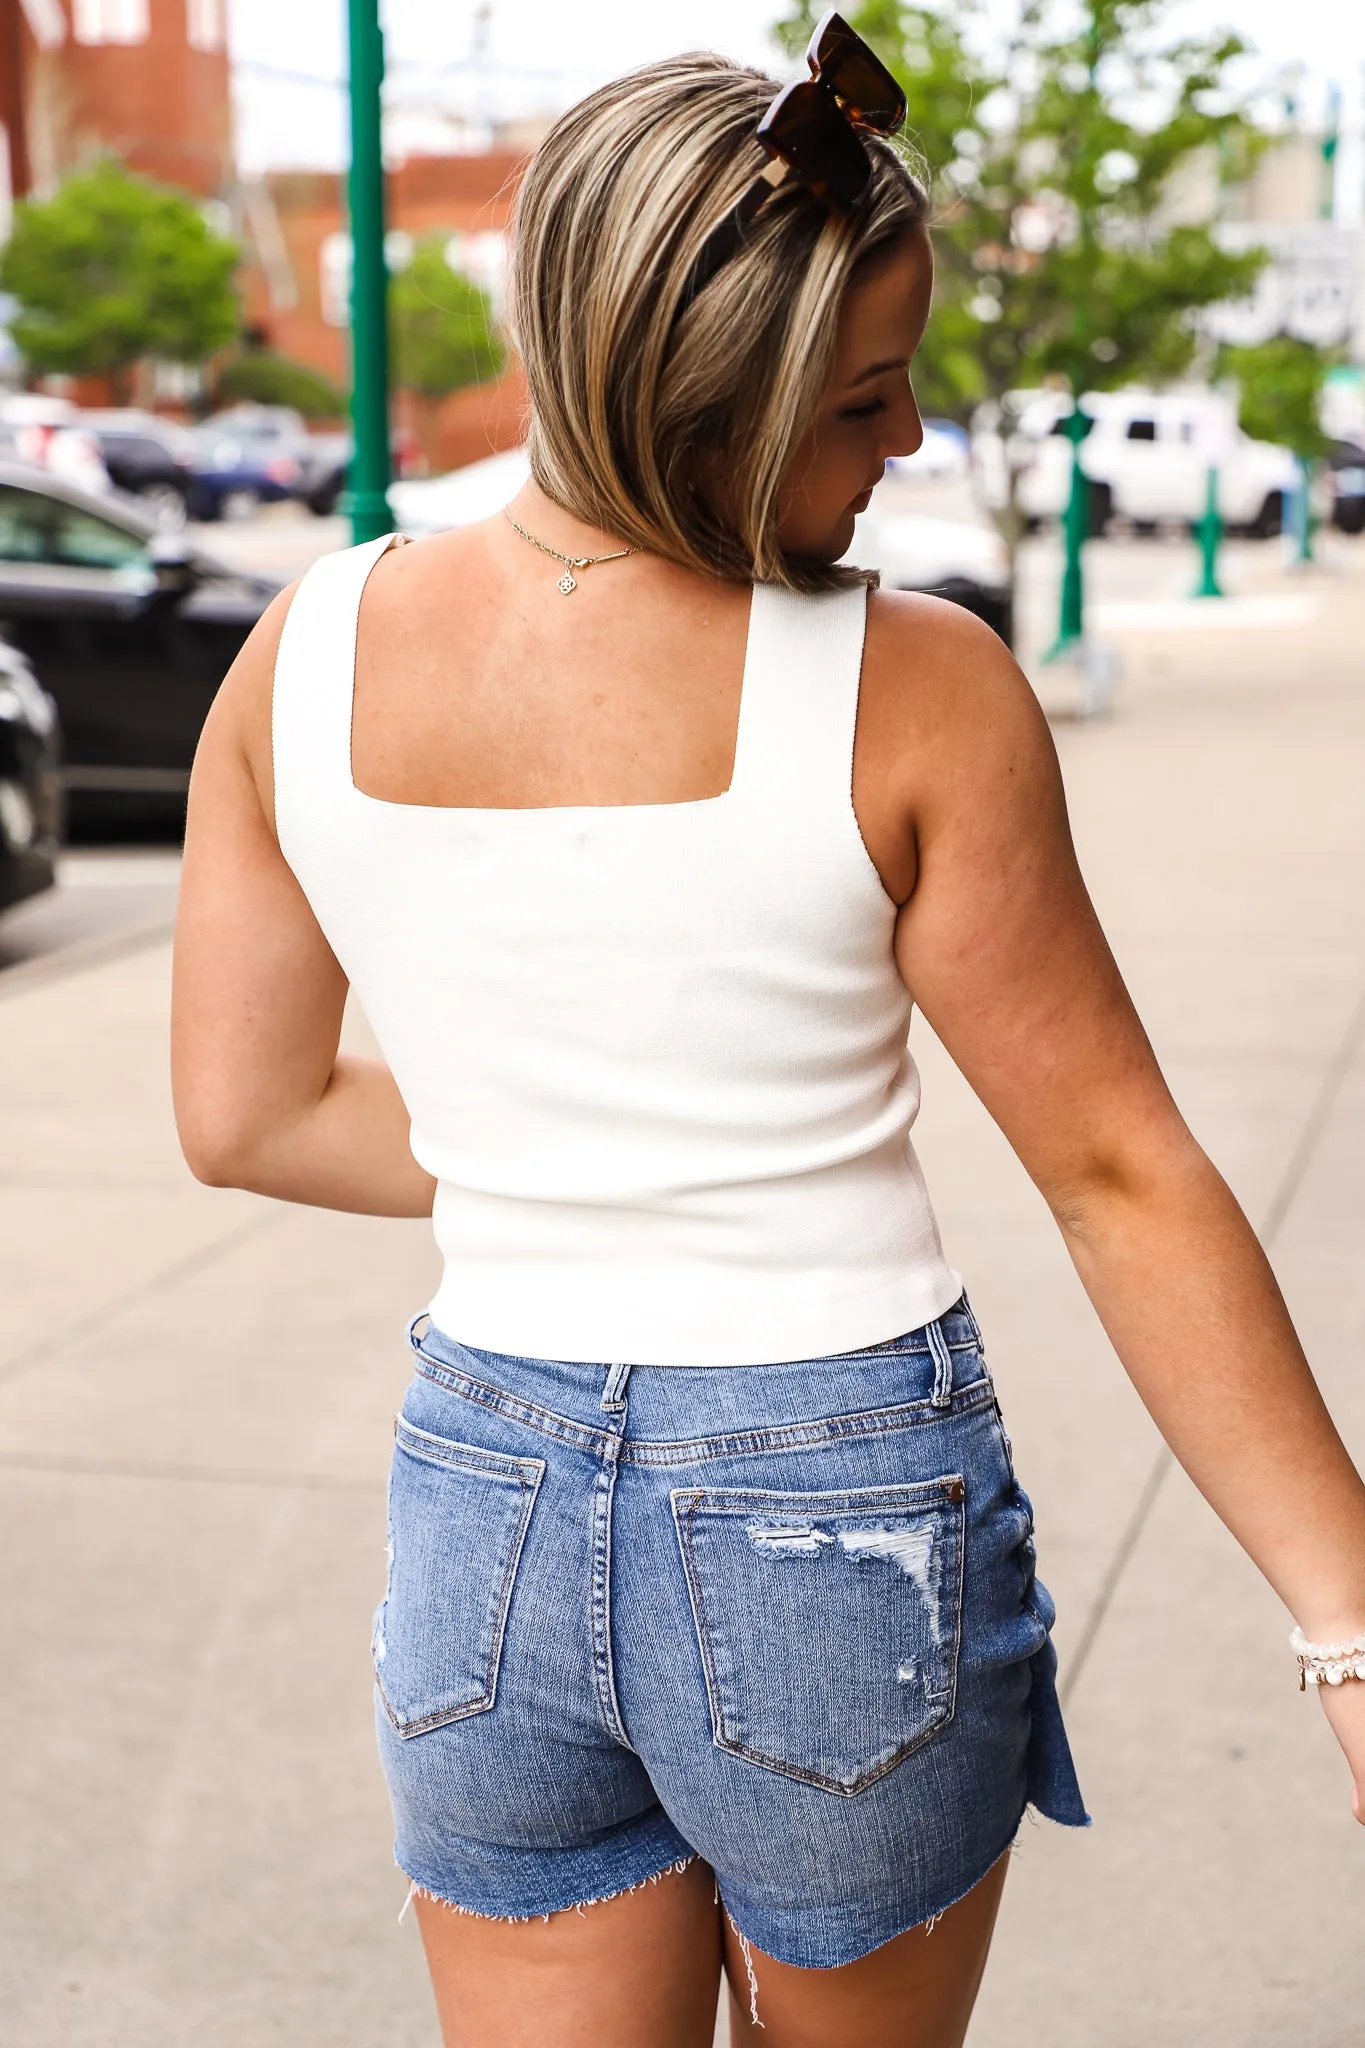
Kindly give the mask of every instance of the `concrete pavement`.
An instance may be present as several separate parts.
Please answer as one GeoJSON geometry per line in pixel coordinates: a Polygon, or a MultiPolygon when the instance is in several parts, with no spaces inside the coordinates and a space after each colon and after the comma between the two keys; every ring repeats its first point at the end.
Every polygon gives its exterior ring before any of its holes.
{"type": "MultiPolygon", "coordinates": [[[[175,1152],[165,1071],[167,948],[135,930],[119,945],[0,974],[0,1595],[8,1654],[0,1687],[0,2039],[11,2048],[434,2048],[436,2036],[413,1926],[405,1924],[369,1724],[368,1618],[382,1581],[383,1487],[391,1415],[407,1377],[400,1324],[427,1293],[434,1264],[424,1228],[293,1210],[195,1186],[175,1152]]],[[[1208,2048],[1342,2048],[1365,2037],[1365,1834],[1350,1818],[1344,1772],[1315,1704],[1295,1691],[1282,1612],[1160,1447],[1096,1325],[1039,1199],[946,1058],[917,1023],[926,1101],[918,1136],[952,1258],[968,1273],[1038,1521],[1041,1568],[1055,1595],[1072,1734],[1096,1828],[1085,1837],[1025,1827],[971,2048],[1140,2048],[1198,2040],[1208,2048]]],[[[1264,1233],[1336,1414],[1365,1459],[1365,919],[1365,550],[1337,545],[1329,568],[1291,579],[1265,550],[1246,558],[1247,594],[1312,599],[1300,626],[1114,623],[1127,677],[1112,723],[1056,726],[1081,855],[1102,915],[1183,1107],[1264,1233]]],[[[1114,551],[1105,598],[1118,605],[1139,553],[1114,551]]],[[[1186,559],[1173,551],[1162,598],[1178,604],[1186,559]]]]}

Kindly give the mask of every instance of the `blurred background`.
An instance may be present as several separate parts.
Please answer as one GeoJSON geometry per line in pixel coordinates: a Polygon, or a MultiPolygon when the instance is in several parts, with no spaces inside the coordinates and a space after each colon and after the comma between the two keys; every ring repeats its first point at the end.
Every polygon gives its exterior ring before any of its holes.
{"type": "MultiPolygon", "coordinates": [[[[201,723],[228,663],[277,589],[365,527],[364,460],[390,474],[384,520],[418,536],[495,512],[521,480],[525,386],[502,326],[508,220],[521,165],[563,108],[625,67],[696,46],[794,78],[818,10],[777,0],[568,10],[536,0],[390,0],[380,134],[389,394],[353,390],[355,293],[347,0],[0,0],[0,1488],[6,1657],[0,1691],[0,2003],[6,2047],[436,2041],[369,1745],[366,1617],[381,1588],[385,1444],[406,1371],[400,1328],[432,1284],[426,1231],[298,1211],[193,1185],[174,1148],[164,1064],[168,965],[187,777],[201,723]]],[[[935,220],[936,308],[916,372],[926,444],[889,468],[853,543],[888,585],[933,591],[980,614],[1014,649],[1053,722],[1086,876],[1179,1099],[1267,1242],[1346,1436],[1365,1455],[1365,1258],[1365,14],[1357,0],[850,0],[846,12],[902,79],[935,220]]],[[[1026,1828],[972,2044],[1343,2044],[1363,2038],[1365,1846],[1317,1711],[1294,1694],[1280,1611],[1156,1442],[1019,1167],[918,1020],[926,1104],[918,1136],[954,1260],[969,1276],[1032,1491],[1093,1834],[1079,1843],[1026,1828]]]]}

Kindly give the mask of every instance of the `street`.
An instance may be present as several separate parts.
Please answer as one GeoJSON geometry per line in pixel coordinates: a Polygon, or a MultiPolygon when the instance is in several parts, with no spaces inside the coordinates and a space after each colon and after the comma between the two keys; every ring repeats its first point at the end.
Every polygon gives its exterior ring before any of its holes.
{"type": "MultiPolygon", "coordinates": [[[[165,1059],[176,854],[165,846],[75,850],[57,890],[0,923],[0,1518],[10,1681],[0,1694],[0,1877],[11,1936],[0,1959],[5,2048],[436,2048],[436,2027],[373,1754],[367,1651],[370,1612],[383,1586],[385,1463],[407,1369],[403,1322],[429,1295],[435,1268],[427,1227],[288,1208],[193,1182],[175,1147],[165,1059]]],[[[1056,1598],[1064,1699],[1094,1829],[1083,1837],[1029,1821],[1022,1830],[970,2048],[1343,2048],[1362,2037],[1365,1834],[1350,1817],[1348,1776],[1315,1701],[1298,1693],[1285,1613],[1167,1455],[1104,1339],[1041,1200],[931,1034],[915,1020],[925,1105],[915,1133],[952,1261],[967,1274],[1037,1523],[1040,1572],[1056,1598]]],[[[1083,870],[1180,1104],[1266,1242],[1330,1404],[1358,1460],[1365,1460],[1365,795],[1365,542],[1324,534],[1317,566],[1296,572],[1273,542],[1227,548],[1228,603],[1191,602],[1195,553],[1185,542],[1107,540],[1088,549],[1093,628],[1121,662],[1114,716],[1080,720],[1074,677],[1037,661],[1056,612],[1057,543],[1040,537],[1021,556],[1021,647],[1055,727],[1083,870]]],[[[296,571],[342,534],[337,523],[278,518],[204,535],[237,563],[296,571]]]]}

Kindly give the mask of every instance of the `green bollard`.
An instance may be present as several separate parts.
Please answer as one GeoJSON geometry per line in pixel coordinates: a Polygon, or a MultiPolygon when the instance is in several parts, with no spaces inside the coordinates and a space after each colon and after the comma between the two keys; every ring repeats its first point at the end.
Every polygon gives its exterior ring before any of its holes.
{"type": "Polygon", "coordinates": [[[1084,595],[1082,552],[1088,525],[1087,480],[1079,462],[1080,444],[1091,429],[1092,420],[1077,407],[1060,424],[1061,430],[1072,443],[1072,463],[1069,495],[1062,522],[1064,557],[1058,630],[1056,638],[1043,657],[1047,663],[1061,658],[1083,639],[1084,595]]]}
{"type": "Polygon", "coordinates": [[[385,198],[382,147],[382,90],[384,55],[377,0],[349,0],[351,155],[348,192],[353,254],[352,283],[352,413],[354,449],[346,508],[349,515],[356,545],[392,531],[393,520],[387,497],[390,471],[388,365],[388,278],[385,254],[385,198]]]}
{"type": "Polygon", "coordinates": [[[1224,593],[1218,581],[1217,564],[1224,528],[1218,505],[1218,470],[1210,465],[1207,474],[1205,510],[1196,527],[1201,563],[1200,578],[1193,595],[1197,598],[1222,597],[1224,593]]]}
{"type": "Polygon", "coordinates": [[[1310,465],[1305,459],[1298,458],[1298,483],[1290,500],[1289,511],[1290,516],[1289,531],[1294,544],[1293,562],[1297,565],[1313,563],[1313,525],[1310,501],[1310,465]]]}

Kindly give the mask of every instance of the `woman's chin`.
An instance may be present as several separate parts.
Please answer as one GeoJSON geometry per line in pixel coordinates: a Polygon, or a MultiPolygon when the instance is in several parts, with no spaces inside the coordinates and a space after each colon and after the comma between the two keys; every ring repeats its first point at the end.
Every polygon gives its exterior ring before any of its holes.
{"type": "Polygon", "coordinates": [[[853,540],[856,518],[854,510],[849,507],[829,529],[821,535],[793,534],[782,534],[782,542],[785,549],[791,555],[813,560],[838,561],[848,550],[853,540]]]}

